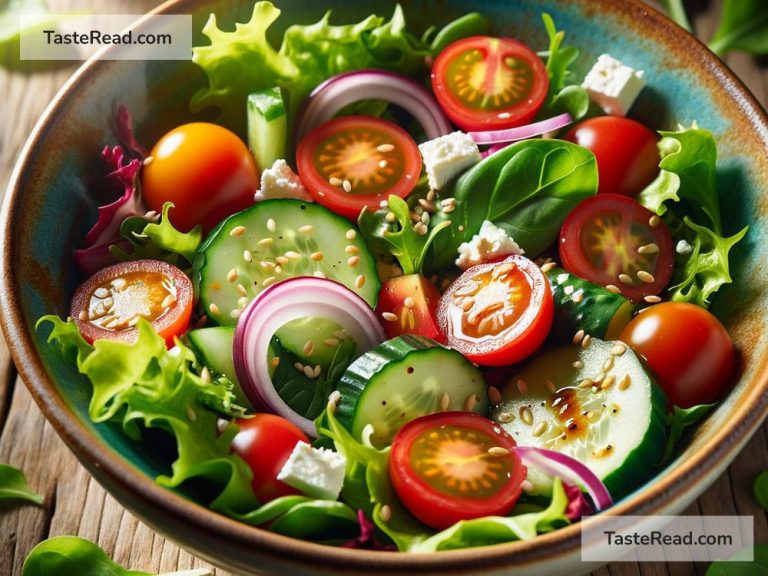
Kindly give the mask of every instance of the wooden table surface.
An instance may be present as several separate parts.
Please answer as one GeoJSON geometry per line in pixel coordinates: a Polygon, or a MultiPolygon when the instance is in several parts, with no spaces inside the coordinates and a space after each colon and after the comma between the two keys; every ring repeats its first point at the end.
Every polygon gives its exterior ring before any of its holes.
{"type": "MultiPolygon", "coordinates": [[[[17,374],[4,341],[0,339],[0,461],[24,469],[33,489],[45,495],[44,506],[0,504],[0,576],[19,575],[24,557],[40,540],[57,535],[78,535],[96,542],[120,564],[136,570],[161,573],[207,565],[155,533],[125,510],[95,482],[65,446],[38,409],[17,374]]],[[[41,111],[74,68],[70,66],[43,73],[25,74],[0,68],[0,96],[4,105],[0,115],[0,191],[4,190],[17,155],[41,111]]],[[[688,511],[695,514],[755,516],[757,543],[768,543],[768,518],[752,497],[752,482],[759,472],[768,468],[768,425],[764,425],[724,475],[688,511]]],[[[672,575],[679,576],[703,574],[706,565],[633,564],[613,564],[595,572],[596,576],[672,575]]],[[[768,70],[744,54],[732,54],[725,59],[764,105],[768,104],[768,70]]],[[[696,30],[702,37],[709,37],[716,24],[721,0],[699,3],[703,6],[694,19],[696,30]]],[[[150,0],[112,0],[99,3],[99,12],[139,13],[158,3],[150,0]]],[[[83,7],[87,0],[61,0],[49,3],[58,8],[83,7]]]]}

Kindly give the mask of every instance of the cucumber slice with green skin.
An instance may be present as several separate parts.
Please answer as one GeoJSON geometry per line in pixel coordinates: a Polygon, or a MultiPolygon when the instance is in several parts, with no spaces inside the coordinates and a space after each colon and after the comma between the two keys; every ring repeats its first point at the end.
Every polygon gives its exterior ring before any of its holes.
{"type": "Polygon", "coordinates": [[[208,327],[189,331],[186,336],[193,351],[202,364],[215,374],[224,376],[234,384],[233,392],[237,399],[238,404],[252,410],[252,406],[241,389],[236,374],[233,361],[233,353],[234,327],[208,327]]]}
{"type": "MultiPolygon", "coordinates": [[[[275,336],[279,339],[281,346],[298,358],[302,364],[319,365],[325,370],[331,365],[341,343],[351,338],[339,324],[322,317],[304,317],[289,322],[276,331],[275,336]]],[[[352,354],[355,354],[356,346],[353,342],[352,354]]]]}
{"type": "Polygon", "coordinates": [[[372,443],[379,448],[387,446],[403,425],[417,417],[447,410],[471,410],[484,416],[488,411],[487,388],[480,371],[459,352],[444,347],[431,339],[413,335],[404,335],[384,342],[360,357],[348,367],[338,384],[341,399],[336,410],[337,419],[350,430],[355,437],[361,438],[363,429],[369,424],[373,426],[372,443]]]}
{"type": "Polygon", "coordinates": [[[616,339],[622,330],[631,319],[638,306],[620,294],[614,293],[600,286],[582,279],[559,268],[554,268],[546,273],[551,285],[555,306],[555,316],[549,341],[562,343],[571,340],[576,332],[582,330],[593,337],[608,340],[616,339]]]}
{"type": "Polygon", "coordinates": [[[287,158],[287,143],[288,127],[286,111],[280,89],[277,87],[250,94],[247,103],[247,126],[249,146],[261,170],[271,167],[277,159],[287,158]]]}
{"type": "Polygon", "coordinates": [[[662,391],[653,381],[631,349],[623,343],[592,339],[586,347],[569,345],[549,350],[534,359],[504,387],[500,404],[494,408],[492,417],[513,435],[518,444],[555,450],[573,457],[587,465],[604,483],[614,498],[623,496],[646,478],[662,456],[665,443],[666,397],[662,391]]]}
{"type": "Polygon", "coordinates": [[[194,265],[193,282],[203,310],[211,320],[222,325],[234,325],[245,306],[266,287],[288,278],[303,276],[325,277],[344,285],[362,297],[374,309],[380,285],[376,270],[375,261],[361,237],[348,220],[317,204],[291,199],[273,199],[263,201],[224,220],[209,236],[198,251],[194,265]]]}

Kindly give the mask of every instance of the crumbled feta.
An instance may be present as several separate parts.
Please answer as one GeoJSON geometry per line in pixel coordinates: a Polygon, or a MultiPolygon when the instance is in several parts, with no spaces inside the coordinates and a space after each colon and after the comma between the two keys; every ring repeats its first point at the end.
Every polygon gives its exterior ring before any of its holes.
{"type": "Polygon", "coordinates": [[[524,252],[514,240],[502,229],[496,226],[491,221],[485,220],[482,225],[479,232],[468,242],[463,243],[458,247],[459,256],[455,264],[464,271],[473,266],[505,256],[523,254],[524,252]]]}
{"type": "Polygon", "coordinates": [[[481,156],[477,145],[469,135],[458,131],[420,144],[419,149],[423,158],[430,188],[436,190],[443,188],[448,182],[456,176],[481,160],[481,156]]]}
{"type": "Polygon", "coordinates": [[[334,500],[338,498],[343,484],[346,465],[346,456],[329,449],[315,448],[304,442],[298,442],[293,451],[278,474],[277,479],[303,492],[309,496],[317,498],[334,500]]]}
{"type": "Polygon", "coordinates": [[[636,71],[623,63],[607,54],[601,54],[595,64],[586,76],[582,86],[596,103],[601,106],[606,113],[624,117],[645,85],[642,71],[636,71]]]}
{"type": "Polygon", "coordinates": [[[691,245],[686,240],[682,239],[677,243],[676,248],[676,252],[681,255],[686,255],[691,253],[693,249],[691,245]]]}
{"type": "Polygon", "coordinates": [[[264,170],[261,175],[261,188],[256,193],[254,197],[255,201],[277,198],[290,198],[312,202],[313,201],[303,184],[299,176],[293,172],[284,159],[279,159],[274,162],[271,168],[264,170]]]}

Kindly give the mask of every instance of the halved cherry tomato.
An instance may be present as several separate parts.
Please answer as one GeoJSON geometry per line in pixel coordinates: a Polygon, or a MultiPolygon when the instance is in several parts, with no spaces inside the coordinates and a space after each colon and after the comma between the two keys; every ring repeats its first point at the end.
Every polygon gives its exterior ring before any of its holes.
{"type": "Polygon", "coordinates": [[[635,196],[642,190],[658,175],[660,158],[657,146],[658,138],[656,134],[639,122],[628,118],[613,116],[603,116],[586,120],[573,127],[566,135],[565,139],[583,146],[595,154],[598,167],[599,183],[598,194],[613,193],[631,196],[635,196]]]}
{"type": "Polygon", "coordinates": [[[76,290],[71,303],[71,314],[82,336],[89,342],[101,339],[107,339],[132,342],[137,338],[136,323],[140,317],[150,321],[157,334],[164,338],[169,346],[173,344],[174,338],[185,332],[191,317],[193,302],[193,289],[191,281],[183,272],[173,265],[158,260],[138,260],[118,264],[102,269],[87,280],[76,290]]]}
{"type": "Polygon", "coordinates": [[[307,436],[296,426],[285,418],[273,414],[259,413],[251,417],[237,421],[240,430],[232,442],[232,450],[243,458],[248,464],[253,474],[252,485],[254,493],[260,502],[265,503],[282,496],[302,493],[276,478],[298,442],[309,442],[307,436]]]}
{"type": "Polygon", "coordinates": [[[437,320],[437,307],[441,296],[436,287],[423,276],[418,274],[413,274],[394,278],[383,282],[379,295],[376,312],[382,319],[382,324],[388,339],[404,334],[417,334],[441,342],[445,342],[445,338],[440,330],[437,320]]]}
{"type": "Polygon", "coordinates": [[[208,123],[197,122],[180,126],[165,134],[155,145],[150,153],[151,160],[142,170],[142,195],[148,207],[160,213],[165,202],[172,201],[176,207],[169,212],[170,221],[182,231],[188,231],[198,224],[202,225],[204,231],[209,231],[226,217],[242,210],[253,204],[254,195],[259,186],[259,172],[253,157],[247,147],[236,134],[220,126],[208,123]]]}
{"type": "Polygon", "coordinates": [[[674,255],[671,236],[667,227],[661,219],[629,197],[613,194],[603,194],[585,200],[578,205],[566,219],[561,230],[559,252],[562,263],[566,270],[589,281],[605,286],[614,285],[627,297],[636,302],[661,292],[671,279],[674,262],[674,255]]]}
{"type": "Polygon", "coordinates": [[[527,46],[513,39],[475,36],[452,43],[441,52],[435,60],[431,75],[433,90],[437,100],[451,121],[464,130],[495,130],[526,124],[533,118],[545,100],[549,85],[547,70],[541,58],[527,46]]]}
{"type": "Polygon", "coordinates": [[[447,338],[447,344],[475,363],[487,366],[501,366],[519,362],[534,352],[545,340],[553,322],[554,308],[553,299],[548,280],[537,265],[523,256],[513,255],[498,263],[483,264],[470,268],[451,284],[440,300],[438,311],[438,321],[447,338]]]}
{"type": "Polygon", "coordinates": [[[382,200],[386,200],[391,194],[404,198],[411,192],[419,178],[422,165],[421,155],[415,142],[407,132],[395,124],[374,117],[362,116],[344,116],[332,120],[314,129],[300,142],[297,152],[297,167],[301,178],[315,201],[355,222],[363,208],[378,209],[382,200]]]}
{"type": "Polygon", "coordinates": [[[443,412],[416,418],[400,429],[392,443],[389,464],[390,477],[396,493],[407,509],[422,522],[438,530],[447,528],[459,521],[493,515],[506,515],[519,498],[527,471],[514,451],[516,444],[513,438],[494,422],[471,412],[443,412]]]}
{"type": "Polygon", "coordinates": [[[694,304],[679,302],[665,302],[650,307],[637,316],[624,328],[619,338],[644,357],[673,405],[684,408],[716,401],[733,373],[736,361],[734,346],[725,327],[708,311],[694,304]]]}

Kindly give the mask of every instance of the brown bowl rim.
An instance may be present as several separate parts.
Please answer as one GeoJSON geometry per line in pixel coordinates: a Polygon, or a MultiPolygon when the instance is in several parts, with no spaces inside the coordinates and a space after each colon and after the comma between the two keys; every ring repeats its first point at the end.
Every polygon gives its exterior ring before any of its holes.
{"type": "MultiPolygon", "coordinates": [[[[309,563],[343,571],[369,567],[402,572],[437,570],[446,573],[502,564],[512,561],[518,566],[572,552],[580,546],[581,525],[575,524],[530,540],[469,549],[436,553],[401,554],[337,548],[284,536],[250,526],[212,511],[161,486],[126,462],[100,441],[95,442],[87,427],[77,419],[56,389],[36,353],[33,340],[26,330],[17,291],[11,258],[14,252],[14,240],[11,223],[20,203],[26,171],[30,169],[35,152],[55,118],[57,109],[87,83],[89,77],[108,65],[97,54],[78,69],[63,86],[45,110],[23,148],[12,173],[4,200],[1,218],[0,253],[2,257],[2,273],[0,277],[0,322],[19,373],[39,407],[69,447],[105,487],[122,495],[131,494],[153,508],[207,536],[294,563],[309,563]]],[[[664,477],[654,481],[653,490],[640,490],[610,509],[609,515],[652,514],[690,492],[691,478],[698,478],[696,470],[709,470],[733,456],[748,440],[768,414],[768,365],[754,378],[759,384],[747,390],[729,421],[707,442],[711,449],[698,451],[664,477]]],[[[768,115],[739,78],[701,42],[652,7],[635,0],[615,4],[609,0],[600,0],[590,5],[643,19],[697,59],[700,64],[735,101],[740,112],[750,118],[768,148],[768,115]]],[[[185,8],[196,0],[169,0],[150,11],[147,16],[164,13],[186,13],[185,8]]]]}

